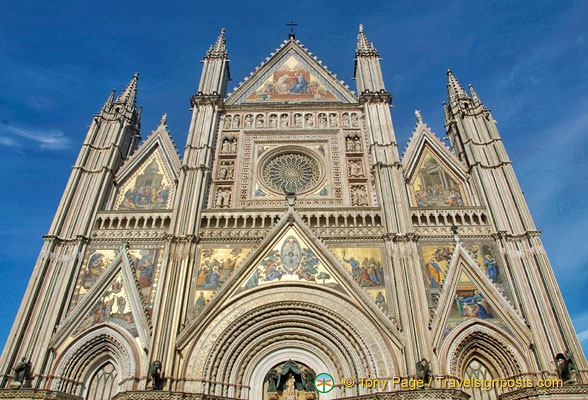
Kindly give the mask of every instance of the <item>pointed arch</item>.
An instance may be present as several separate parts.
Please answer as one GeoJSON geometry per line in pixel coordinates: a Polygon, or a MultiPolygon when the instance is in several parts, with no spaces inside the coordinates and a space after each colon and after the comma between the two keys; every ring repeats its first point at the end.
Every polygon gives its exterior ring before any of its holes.
{"type": "Polygon", "coordinates": [[[530,362],[532,355],[525,350],[526,346],[497,326],[482,320],[468,320],[453,330],[445,340],[439,351],[439,363],[442,374],[463,377],[466,369],[470,362],[475,358],[479,359],[486,367],[491,369],[492,375],[496,378],[504,378],[527,372],[531,370],[530,362]]]}
{"type": "Polygon", "coordinates": [[[107,325],[99,325],[75,340],[65,349],[55,363],[56,378],[53,382],[51,389],[71,394],[85,397],[91,381],[97,371],[107,363],[111,363],[116,371],[120,383],[115,391],[130,390],[136,387],[137,376],[141,370],[145,369],[144,362],[133,340],[125,333],[107,325]]]}

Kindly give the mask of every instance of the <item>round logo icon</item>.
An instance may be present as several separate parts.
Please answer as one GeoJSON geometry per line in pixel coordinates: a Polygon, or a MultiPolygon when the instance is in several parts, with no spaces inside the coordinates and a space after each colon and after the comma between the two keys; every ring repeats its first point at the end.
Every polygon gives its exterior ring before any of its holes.
{"type": "Polygon", "coordinates": [[[317,391],[321,393],[326,393],[331,391],[334,387],[334,381],[332,376],[326,373],[321,373],[316,376],[314,384],[317,391]]]}

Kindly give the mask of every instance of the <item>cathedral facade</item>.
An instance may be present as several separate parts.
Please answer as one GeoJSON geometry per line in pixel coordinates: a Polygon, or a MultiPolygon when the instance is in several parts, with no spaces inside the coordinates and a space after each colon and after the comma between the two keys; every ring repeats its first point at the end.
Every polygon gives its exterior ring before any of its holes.
{"type": "Polygon", "coordinates": [[[141,109],[136,107],[138,73],[117,97],[114,90],[92,122],[44,244],[0,362],[0,398],[127,399],[161,398],[279,400],[318,399],[588,399],[588,368],[546,254],[492,116],[470,85],[468,93],[448,70],[448,101],[443,107],[450,148],[431,131],[417,111],[414,131],[401,158],[391,118],[391,96],[385,89],[378,52],[360,27],[355,58],[356,93],[350,90],[292,35],[228,95],[229,66],[224,29],[205,56],[198,91],[191,99],[192,115],[185,151],[181,160],[166,126],[166,116],[142,143],[140,133],[141,109]]]}

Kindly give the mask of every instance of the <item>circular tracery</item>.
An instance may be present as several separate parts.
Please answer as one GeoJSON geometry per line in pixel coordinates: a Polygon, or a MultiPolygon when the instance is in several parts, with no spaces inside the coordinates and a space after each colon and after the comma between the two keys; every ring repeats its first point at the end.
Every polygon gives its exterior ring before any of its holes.
{"type": "Polygon", "coordinates": [[[316,187],[320,182],[321,176],[319,162],[312,157],[301,152],[289,152],[285,153],[281,153],[269,158],[262,164],[261,171],[261,177],[264,184],[270,189],[279,193],[289,192],[298,193],[306,192],[316,187]]]}

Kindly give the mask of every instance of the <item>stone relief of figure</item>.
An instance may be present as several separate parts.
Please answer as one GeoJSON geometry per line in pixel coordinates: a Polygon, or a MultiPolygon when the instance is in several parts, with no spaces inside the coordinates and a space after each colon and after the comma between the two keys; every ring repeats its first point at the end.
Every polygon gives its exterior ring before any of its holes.
{"type": "Polygon", "coordinates": [[[280,127],[284,128],[288,127],[289,122],[288,119],[288,114],[282,114],[280,118],[280,127]]]}
{"type": "Polygon", "coordinates": [[[272,129],[273,128],[277,127],[277,115],[275,114],[271,114],[269,120],[269,125],[272,129]]]}
{"type": "Polygon", "coordinates": [[[219,188],[217,191],[216,202],[216,206],[219,208],[226,208],[230,207],[231,193],[231,189],[229,188],[219,188]]]}
{"type": "Polygon", "coordinates": [[[20,363],[12,369],[15,371],[14,377],[14,381],[19,383],[18,388],[26,388],[30,387],[30,382],[33,378],[32,369],[32,364],[30,361],[26,361],[26,357],[22,357],[20,363]]]}
{"type": "Polygon", "coordinates": [[[327,119],[326,114],[322,113],[320,114],[319,115],[319,127],[321,128],[325,128],[327,125],[327,119]]]}
{"type": "Polygon", "coordinates": [[[238,129],[240,126],[240,114],[239,116],[238,114],[234,116],[233,121],[232,127],[235,129],[238,129]]]}
{"type": "Polygon", "coordinates": [[[346,151],[348,152],[352,152],[354,149],[354,145],[353,138],[348,136],[345,140],[346,140],[346,151]]]}
{"type": "Polygon", "coordinates": [[[299,113],[295,114],[294,115],[294,125],[297,129],[298,128],[302,127],[302,114],[297,114],[299,113]]]}
{"type": "Polygon", "coordinates": [[[305,117],[305,123],[306,127],[313,127],[314,125],[314,121],[313,114],[306,114],[305,117]]]}
{"type": "Polygon", "coordinates": [[[342,115],[343,127],[348,127],[350,126],[350,122],[349,115],[348,113],[343,113],[342,115]]]}
{"type": "Polygon", "coordinates": [[[222,180],[225,180],[227,177],[227,166],[225,161],[222,161],[219,166],[218,171],[218,178],[222,180]]]}
{"type": "Polygon", "coordinates": [[[354,127],[358,127],[358,117],[356,113],[352,113],[351,116],[351,126],[354,127]]]}
{"type": "Polygon", "coordinates": [[[336,127],[338,126],[338,122],[337,115],[336,113],[332,113],[330,114],[329,115],[329,123],[330,127],[336,127]]]}
{"type": "Polygon", "coordinates": [[[237,151],[237,142],[238,144],[237,138],[233,138],[231,141],[231,151],[232,153],[236,153],[237,151]]]}
{"type": "Polygon", "coordinates": [[[352,177],[358,178],[360,177],[364,177],[363,165],[362,161],[357,159],[358,160],[350,160],[348,169],[349,171],[349,176],[352,177]]]}
{"type": "Polygon", "coordinates": [[[152,382],[152,390],[162,390],[163,388],[162,365],[161,361],[156,360],[152,362],[149,368],[149,378],[152,382]]]}
{"type": "Polygon", "coordinates": [[[230,150],[231,146],[230,140],[228,137],[224,137],[222,141],[221,150],[222,153],[229,153],[231,149],[230,150]]]}
{"type": "Polygon", "coordinates": [[[227,171],[226,172],[226,179],[231,180],[233,179],[234,175],[234,162],[232,161],[225,161],[227,171]]]}
{"type": "Polygon", "coordinates": [[[225,117],[224,124],[224,129],[230,129],[231,127],[231,123],[232,119],[230,115],[228,115],[225,117]]]}
{"type": "Polygon", "coordinates": [[[251,128],[253,123],[253,118],[252,114],[247,114],[244,119],[244,128],[251,128]]]}
{"type": "Polygon", "coordinates": [[[354,151],[362,151],[362,148],[361,139],[359,136],[355,136],[353,139],[354,145],[354,151]]]}
{"type": "Polygon", "coordinates": [[[360,185],[352,185],[351,188],[351,200],[352,206],[367,206],[368,204],[368,199],[366,190],[364,186],[360,185]]]}
{"type": "Polygon", "coordinates": [[[258,114],[256,118],[256,128],[260,128],[264,127],[264,115],[260,114],[258,114]]]}

